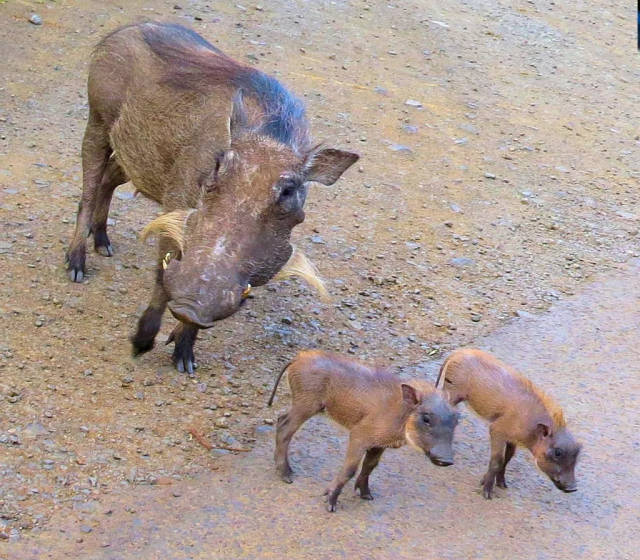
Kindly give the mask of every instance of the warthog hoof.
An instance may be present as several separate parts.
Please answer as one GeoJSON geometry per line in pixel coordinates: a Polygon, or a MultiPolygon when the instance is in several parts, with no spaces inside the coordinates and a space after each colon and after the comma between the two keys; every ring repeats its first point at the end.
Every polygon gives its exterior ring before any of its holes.
{"type": "Polygon", "coordinates": [[[114,252],[111,244],[107,234],[105,230],[98,230],[94,232],[94,247],[96,252],[103,256],[108,257],[113,256],[114,252]]]}

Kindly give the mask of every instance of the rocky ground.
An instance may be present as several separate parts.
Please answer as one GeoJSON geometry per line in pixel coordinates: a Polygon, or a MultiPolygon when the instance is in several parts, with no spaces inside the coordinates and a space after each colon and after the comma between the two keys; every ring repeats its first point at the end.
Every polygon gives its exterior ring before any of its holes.
{"type": "MultiPolygon", "coordinates": [[[[579,289],[595,272],[612,269],[638,253],[638,138],[635,117],[639,73],[633,17],[612,2],[580,3],[482,1],[466,2],[270,2],[241,4],[213,1],[24,1],[0,2],[0,47],[4,79],[0,85],[0,228],[0,537],[13,540],[44,527],[53,511],[91,509],[107,495],[131,491],[133,486],[165,484],[216,469],[223,449],[207,453],[187,432],[193,426],[218,446],[250,449],[274,419],[264,402],[277,370],[300,348],[318,346],[407,369],[490,332],[517,316],[539,313],[579,289]],[[81,181],[79,148],[87,114],[85,78],[91,47],[116,26],[145,18],[185,23],[231,55],[276,75],[305,99],[315,138],[359,152],[363,159],[334,187],[313,186],[309,197],[306,222],[294,231],[294,240],[317,263],[334,300],[326,305],[295,281],[275,283],[257,291],[243,310],[201,336],[196,348],[200,368],[193,380],[173,370],[166,346],[133,361],[127,339],[148,299],[153,276],[154,246],[141,243],[136,234],[159,210],[153,203],[134,196],[132,185],[121,186],[113,200],[110,224],[116,255],[109,259],[90,253],[85,284],[69,284],[64,269],[64,252],[73,228],[81,181]]],[[[167,316],[161,339],[171,331],[174,321],[167,316]]]]}

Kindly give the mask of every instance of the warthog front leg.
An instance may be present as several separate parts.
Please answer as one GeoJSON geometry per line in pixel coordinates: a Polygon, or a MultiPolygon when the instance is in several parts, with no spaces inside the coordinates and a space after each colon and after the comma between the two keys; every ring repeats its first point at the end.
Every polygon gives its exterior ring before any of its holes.
{"type": "Polygon", "coordinates": [[[164,273],[163,264],[163,259],[169,246],[162,238],[159,242],[159,254],[157,263],[156,276],[151,300],[147,308],[139,319],[136,332],[131,338],[133,355],[137,356],[152,349],[154,345],[156,336],[160,328],[163,314],[169,301],[165,290],[163,286],[163,277],[164,273]]]}
{"type": "Polygon", "coordinates": [[[193,349],[199,328],[189,324],[179,323],[174,329],[168,339],[166,344],[173,342],[175,343],[172,359],[178,371],[182,373],[186,371],[189,375],[193,375],[197,366],[193,349]]]}

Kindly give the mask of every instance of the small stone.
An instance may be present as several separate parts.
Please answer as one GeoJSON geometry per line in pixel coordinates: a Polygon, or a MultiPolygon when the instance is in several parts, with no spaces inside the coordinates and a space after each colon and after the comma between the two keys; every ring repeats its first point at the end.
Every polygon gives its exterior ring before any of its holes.
{"type": "Polygon", "coordinates": [[[409,147],[405,145],[397,144],[391,144],[389,147],[392,151],[404,153],[413,153],[413,150],[409,147]]]}
{"type": "Polygon", "coordinates": [[[273,426],[267,425],[262,425],[257,427],[256,426],[255,432],[258,434],[268,433],[273,431],[274,430],[273,426]]]}
{"type": "Polygon", "coordinates": [[[33,13],[29,18],[29,22],[37,26],[42,25],[42,19],[37,13],[33,13]]]}
{"type": "Polygon", "coordinates": [[[483,177],[494,180],[496,179],[496,175],[492,173],[488,172],[485,172],[483,177]]]}
{"type": "Polygon", "coordinates": [[[281,321],[283,324],[290,325],[293,323],[293,319],[290,317],[286,316],[281,318],[281,321]]]}
{"type": "Polygon", "coordinates": [[[14,404],[20,401],[22,396],[20,393],[14,390],[10,390],[6,398],[8,402],[14,404]]]}
{"type": "Polygon", "coordinates": [[[264,424],[268,425],[272,425],[274,424],[274,420],[270,418],[267,418],[263,419],[264,424]]]}
{"type": "Polygon", "coordinates": [[[413,107],[419,108],[423,106],[422,103],[416,100],[411,99],[407,99],[405,102],[405,105],[413,107]]]}
{"type": "Polygon", "coordinates": [[[472,313],[471,315],[471,319],[473,322],[477,322],[481,321],[482,317],[482,315],[478,313],[472,313]]]}
{"type": "Polygon", "coordinates": [[[465,257],[455,257],[450,260],[450,264],[453,266],[458,267],[465,267],[473,265],[475,261],[473,259],[465,257]]]}
{"type": "Polygon", "coordinates": [[[228,428],[229,424],[227,419],[223,417],[219,417],[221,418],[216,419],[214,423],[215,426],[219,428],[228,428]]]}
{"type": "Polygon", "coordinates": [[[172,493],[172,496],[177,498],[181,496],[181,492],[180,492],[176,490],[175,489],[172,493]]]}
{"type": "Polygon", "coordinates": [[[317,244],[325,244],[325,242],[321,236],[319,235],[312,235],[311,238],[312,243],[317,244]]]}
{"type": "Polygon", "coordinates": [[[517,310],[515,313],[517,317],[525,319],[531,319],[535,318],[535,315],[531,313],[524,310],[517,310]]]}
{"type": "Polygon", "coordinates": [[[81,525],[80,528],[81,532],[85,533],[89,533],[92,532],[92,528],[90,526],[86,525],[81,525]]]}

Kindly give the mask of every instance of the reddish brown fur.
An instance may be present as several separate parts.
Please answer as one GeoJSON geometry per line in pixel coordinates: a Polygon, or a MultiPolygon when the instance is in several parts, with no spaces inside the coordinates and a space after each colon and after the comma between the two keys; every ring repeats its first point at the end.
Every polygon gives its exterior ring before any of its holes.
{"type": "Polygon", "coordinates": [[[452,436],[457,417],[431,385],[419,380],[403,381],[384,368],[373,367],[337,354],[319,351],[303,351],[279,374],[287,373],[292,397],[292,408],[278,419],[275,458],[277,468],[284,481],[291,482],[291,470],[288,460],[288,448],[291,438],[304,422],[316,414],[325,411],[329,417],[350,431],[349,443],[345,465],[328,490],[330,511],[334,511],[338,496],[343,486],[355,473],[362,457],[367,454],[356,487],[364,499],[372,499],[368,485],[368,477],[386,448],[397,448],[409,442],[425,451],[436,465],[451,464],[450,445],[445,451],[447,435],[452,436]],[[419,425],[419,418],[428,413],[434,414],[433,424],[440,428],[443,423],[447,425],[437,436],[424,434],[425,428],[419,425]],[[444,454],[440,457],[434,456],[436,446],[444,454]]]}
{"type": "Polygon", "coordinates": [[[568,453],[577,455],[579,448],[566,428],[566,422],[561,408],[545,393],[518,372],[489,353],[475,349],[461,349],[452,353],[443,363],[436,386],[442,388],[448,396],[449,402],[454,405],[464,401],[480,416],[490,422],[492,456],[489,468],[483,480],[485,497],[490,498],[495,480],[500,487],[506,487],[504,476],[506,465],[513,455],[516,446],[523,446],[531,450],[539,467],[562,489],[573,488],[576,482],[565,482],[573,477],[574,461],[561,472],[549,459],[549,452],[556,447],[565,448],[568,453]]]}

